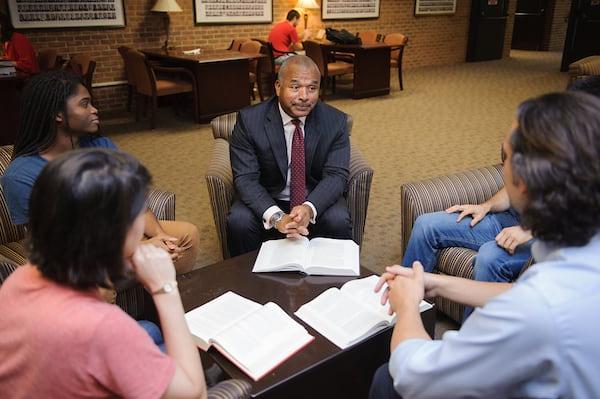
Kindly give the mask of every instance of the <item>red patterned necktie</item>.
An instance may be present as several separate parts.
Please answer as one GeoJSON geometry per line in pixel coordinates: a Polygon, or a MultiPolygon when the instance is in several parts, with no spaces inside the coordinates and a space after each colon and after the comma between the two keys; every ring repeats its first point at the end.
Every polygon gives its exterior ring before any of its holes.
{"type": "Polygon", "coordinates": [[[291,122],[295,127],[292,142],[291,158],[290,197],[290,209],[305,202],[305,159],[304,140],[301,128],[300,127],[300,120],[294,118],[291,122]]]}

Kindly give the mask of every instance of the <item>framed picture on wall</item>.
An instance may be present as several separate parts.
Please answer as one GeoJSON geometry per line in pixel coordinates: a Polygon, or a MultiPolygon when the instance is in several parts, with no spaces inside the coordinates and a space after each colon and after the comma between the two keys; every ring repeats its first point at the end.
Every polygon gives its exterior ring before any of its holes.
{"type": "Polygon", "coordinates": [[[322,20],[343,19],[370,18],[378,18],[379,16],[380,0],[322,0],[322,20]]]}
{"type": "MultiPolygon", "coordinates": [[[[455,14],[456,10],[456,0],[415,0],[415,15],[436,15],[451,14],[455,14]]],[[[488,0],[488,3],[492,2],[498,3],[498,0],[488,0]]]]}
{"type": "Polygon", "coordinates": [[[195,24],[215,24],[256,23],[272,23],[272,0],[194,0],[194,6],[195,24]]]}
{"type": "Polygon", "coordinates": [[[46,0],[8,0],[8,6],[11,20],[15,28],[19,29],[42,28],[99,27],[125,27],[125,18],[123,0],[96,0],[92,1],[46,0]]]}

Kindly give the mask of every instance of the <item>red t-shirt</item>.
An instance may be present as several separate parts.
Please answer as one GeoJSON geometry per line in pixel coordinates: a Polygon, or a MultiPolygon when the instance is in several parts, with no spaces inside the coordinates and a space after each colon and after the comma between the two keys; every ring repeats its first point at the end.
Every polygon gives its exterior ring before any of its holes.
{"type": "Polygon", "coordinates": [[[25,264],[14,271],[0,288],[0,394],[13,398],[51,397],[70,398],[100,398],[104,397],[159,398],[164,394],[174,375],[175,367],[173,360],[161,352],[148,335],[137,323],[117,306],[104,303],[96,290],[80,291],[58,284],[43,277],[37,268],[25,264]]]}
{"type": "Polygon", "coordinates": [[[39,68],[36,55],[32,45],[25,36],[17,32],[13,32],[10,40],[4,43],[4,51],[5,55],[8,59],[16,62],[16,69],[20,71],[31,75],[39,73],[39,68]]]}
{"type": "Polygon", "coordinates": [[[288,21],[286,20],[275,25],[274,25],[268,37],[268,41],[272,43],[274,50],[274,56],[278,57],[285,54],[280,51],[289,51],[291,45],[298,42],[298,38],[297,33],[295,27],[288,21]]]}

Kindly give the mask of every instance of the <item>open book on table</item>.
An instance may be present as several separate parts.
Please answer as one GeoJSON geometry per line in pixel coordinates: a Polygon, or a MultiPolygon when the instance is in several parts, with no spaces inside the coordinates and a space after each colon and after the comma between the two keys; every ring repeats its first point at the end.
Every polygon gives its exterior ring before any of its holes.
{"type": "Polygon", "coordinates": [[[257,272],[298,271],[311,275],[359,276],[359,247],[353,240],[347,240],[320,238],[315,238],[311,240],[305,237],[296,239],[288,239],[272,240],[262,243],[258,256],[252,271],[257,272]]]}
{"type": "MultiPolygon", "coordinates": [[[[352,345],[395,323],[396,315],[388,315],[389,304],[381,305],[380,301],[382,290],[376,294],[373,290],[379,277],[373,275],[368,277],[347,282],[340,288],[330,288],[311,301],[300,307],[295,315],[312,327],[322,335],[342,349],[352,345]]],[[[430,309],[433,305],[421,300],[420,307],[421,312],[430,309]]]]}
{"type": "Polygon", "coordinates": [[[295,321],[276,304],[271,302],[262,305],[229,291],[209,302],[184,314],[189,329],[197,345],[205,351],[212,345],[239,368],[256,381],[268,373],[314,339],[301,324],[295,321]]]}

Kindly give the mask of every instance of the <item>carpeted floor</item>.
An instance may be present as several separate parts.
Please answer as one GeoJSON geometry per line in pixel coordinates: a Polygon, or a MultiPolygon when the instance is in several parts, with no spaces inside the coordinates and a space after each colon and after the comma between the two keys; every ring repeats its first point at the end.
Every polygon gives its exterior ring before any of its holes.
{"type": "MultiPolygon", "coordinates": [[[[388,96],[359,100],[349,99],[349,87],[339,86],[337,95],[328,97],[328,103],[352,115],[355,121],[351,141],[361,149],[375,172],[360,263],[378,273],[384,266],[401,260],[400,236],[400,185],[406,182],[499,162],[500,145],[504,135],[511,124],[516,106],[527,98],[551,91],[563,90],[567,83],[567,74],[559,72],[560,53],[512,51],[510,59],[495,61],[406,70],[404,74],[404,91],[399,91],[396,70],[392,70],[392,93],[388,96]]],[[[210,159],[213,142],[210,125],[195,125],[190,116],[176,116],[170,108],[161,108],[155,131],[150,130],[146,122],[135,123],[130,116],[106,116],[103,133],[111,137],[120,148],[137,156],[153,173],[155,186],[177,193],[177,218],[197,224],[201,237],[201,250],[197,266],[211,264],[221,259],[220,251],[209,203],[204,174],[210,159]]]]}

